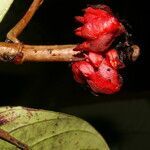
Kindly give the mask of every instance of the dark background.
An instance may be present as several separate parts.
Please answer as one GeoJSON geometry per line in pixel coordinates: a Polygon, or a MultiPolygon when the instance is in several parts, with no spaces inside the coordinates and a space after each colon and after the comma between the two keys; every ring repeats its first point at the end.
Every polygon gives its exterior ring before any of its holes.
{"type": "MultiPolygon", "coordinates": [[[[124,79],[124,85],[121,91],[114,95],[105,95],[101,94],[96,97],[87,90],[79,86],[73,79],[69,64],[65,63],[25,63],[21,65],[16,65],[8,63],[0,63],[0,105],[3,106],[9,105],[14,107],[19,105],[28,107],[39,108],[64,112],[78,116],[90,122],[104,137],[112,150],[141,150],[150,149],[150,88],[149,57],[150,53],[149,48],[149,17],[148,15],[149,5],[147,0],[139,1],[123,0],[125,1],[115,0],[109,0],[105,1],[95,0],[46,0],[35,15],[31,22],[20,37],[20,38],[24,43],[33,44],[59,44],[76,43],[80,42],[80,39],[74,35],[73,30],[79,25],[74,21],[74,16],[82,14],[81,9],[85,8],[87,4],[96,4],[100,2],[110,5],[120,18],[127,20],[132,27],[132,31],[135,37],[135,41],[140,45],[142,53],[139,60],[122,71],[122,75],[124,79]]],[[[4,42],[6,34],[9,30],[23,15],[32,1],[30,0],[15,0],[13,4],[2,23],[0,25],[0,40],[4,42]]]]}

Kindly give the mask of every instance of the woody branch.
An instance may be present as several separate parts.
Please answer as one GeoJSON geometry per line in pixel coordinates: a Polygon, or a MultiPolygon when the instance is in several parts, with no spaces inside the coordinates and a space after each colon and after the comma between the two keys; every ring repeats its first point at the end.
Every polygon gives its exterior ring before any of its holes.
{"type": "Polygon", "coordinates": [[[12,62],[12,61],[16,63],[20,63],[28,61],[37,62],[44,62],[61,61],[66,62],[77,61],[83,59],[80,54],[82,53],[72,50],[74,49],[76,45],[70,45],[72,44],[64,45],[38,45],[40,46],[34,45],[27,45],[23,44],[19,41],[18,37],[22,32],[24,29],[28,24],[39,7],[42,4],[43,0],[33,0],[32,4],[31,5],[25,14],[17,24],[8,32],[7,37],[7,41],[11,42],[12,43],[0,42],[0,61],[8,61],[12,62]]]}
{"type": "Polygon", "coordinates": [[[0,43],[0,61],[9,62],[19,63],[26,62],[63,62],[67,62],[78,61],[83,59],[81,52],[72,50],[77,46],[75,45],[52,45],[42,46],[30,45],[26,45],[15,43],[0,43]]]}

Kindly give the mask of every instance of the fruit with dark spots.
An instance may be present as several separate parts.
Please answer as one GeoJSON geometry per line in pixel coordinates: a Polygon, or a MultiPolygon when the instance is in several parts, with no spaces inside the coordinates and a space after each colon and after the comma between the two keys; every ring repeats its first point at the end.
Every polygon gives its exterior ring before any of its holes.
{"type": "Polygon", "coordinates": [[[72,70],[76,81],[81,84],[88,84],[88,85],[95,93],[99,93],[112,94],[119,91],[122,85],[122,82],[121,77],[118,73],[116,69],[112,67],[109,60],[103,57],[99,54],[93,54],[90,52],[86,57],[86,61],[82,61],[76,62],[72,64],[72,70]],[[92,54],[92,56],[91,58],[91,54],[92,54]],[[98,64],[100,65],[97,65],[98,64]]]}

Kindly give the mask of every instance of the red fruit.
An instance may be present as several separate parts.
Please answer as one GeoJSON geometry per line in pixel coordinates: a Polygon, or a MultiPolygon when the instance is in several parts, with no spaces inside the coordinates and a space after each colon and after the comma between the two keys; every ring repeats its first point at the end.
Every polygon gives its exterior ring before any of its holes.
{"type": "Polygon", "coordinates": [[[95,53],[93,52],[89,52],[87,56],[86,54],[86,59],[87,57],[86,61],[88,61],[92,64],[94,68],[98,68],[100,65],[103,59],[102,55],[100,54],[95,53]]]}
{"type": "Polygon", "coordinates": [[[106,59],[109,61],[113,68],[118,69],[124,68],[125,66],[126,65],[122,62],[121,61],[119,58],[119,56],[117,50],[113,49],[109,50],[106,54],[106,59]]]}
{"type": "Polygon", "coordinates": [[[72,70],[74,74],[74,78],[78,83],[82,84],[86,83],[86,78],[88,78],[93,72],[94,74],[94,69],[88,62],[84,61],[78,61],[80,62],[76,62],[72,64],[72,70]]]}
{"type": "Polygon", "coordinates": [[[115,93],[119,91],[122,85],[122,80],[120,76],[114,68],[112,68],[110,64],[104,59],[100,66],[99,67],[98,71],[97,71],[93,74],[91,75],[89,79],[87,79],[87,82],[88,84],[94,92],[99,93],[111,94],[115,93]]]}
{"type": "Polygon", "coordinates": [[[90,89],[96,93],[100,93],[111,94],[115,93],[119,91],[122,85],[122,79],[118,72],[117,73],[118,69],[125,67],[124,63],[120,60],[119,55],[116,49],[110,49],[110,46],[112,46],[112,43],[116,38],[117,37],[126,32],[126,31],[123,25],[119,22],[117,18],[113,16],[111,9],[107,6],[105,5],[101,5],[95,8],[89,7],[85,9],[85,13],[83,17],[79,16],[75,18],[84,25],[75,30],[75,34],[84,38],[86,41],[76,47],[75,50],[83,51],[87,51],[89,52],[85,52],[84,57],[85,55],[85,59],[84,61],[74,62],[72,65],[72,69],[74,76],[75,80],[79,83],[83,84],[87,84],[90,89]]]}
{"type": "Polygon", "coordinates": [[[118,75],[118,81],[119,81],[116,85],[116,83],[114,84],[109,80],[106,79],[101,76],[97,73],[94,74],[93,74],[89,77],[91,78],[87,80],[88,85],[89,85],[93,92],[94,91],[96,93],[111,94],[113,94],[119,91],[121,87],[122,83],[121,85],[121,77],[120,80],[118,75]]]}
{"type": "MultiPolygon", "coordinates": [[[[80,22],[83,23],[83,26],[78,28],[75,30],[75,34],[82,37],[86,39],[86,41],[76,47],[75,50],[79,50],[92,51],[97,52],[104,51],[110,47],[115,38],[122,34],[126,32],[124,27],[118,20],[118,19],[111,14],[110,11],[107,11],[108,9],[105,10],[101,5],[101,8],[95,8],[89,7],[85,9],[85,13],[83,17],[79,16],[75,18],[80,22]]],[[[108,6],[107,8],[109,8],[108,6]]]]}
{"type": "Polygon", "coordinates": [[[121,81],[122,81],[120,76],[117,72],[111,65],[108,59],[103,58],[101,55],[90,52],[89,54],[89,58],[88,55],[86,61],[82,61],[73,63],[72,66],[72,72],[73,70],[75,80],[79,83],[83,84],[87,83],[92,90],[93,91],[96,93],[99,93],[112,94],[119,91],[121,87],[122,83],[121,81]]]}

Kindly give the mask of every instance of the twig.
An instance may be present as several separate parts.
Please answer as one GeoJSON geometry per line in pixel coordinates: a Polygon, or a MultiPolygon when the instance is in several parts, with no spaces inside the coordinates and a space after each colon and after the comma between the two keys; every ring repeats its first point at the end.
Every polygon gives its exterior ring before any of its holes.
{"type": "Polygon", "coordinates": [[[0,138],[10,143],[23,150],[29,150],[29,147],[25,144],[18,140],[14,137],[9,134],[8,132],[1,129],[0,130],[0,138]]]}
{"type": "Polygon", "coordinates": [[[32,18],[39,7],[43,2],[45,0],[33,0],[33,1],[29,8],[25,14],[15,26],[9,31],[7,35],[7,39],[15,43],[20,43],[19,39],[18,41],[18,36],[21,34],[24,29],[28,24],[32,18]]]}
{"type": "Polygon", "coordinates": [[[19,63],[20,63],[28,61],[37,62],[53,62],[57,61],[62,62],[69,62],[82,60],[83,58],[81,54],[81,52],[74,51],[73,49],[74,49],[76,45],[70,45],[72,44],[66,45],[52,45],[54,46],[48,45],[39,45],[41,46],[33,45],[27,45],[23,44],[19,41],[18,37],[22,32],[24,29],[28,24],[35,13],[41,4],[42,4],[43,0],[33,0],[32,4],[31,5],[25,14],[15,26],[8,32],[7,37],[7,41],[10,41],[14,43],[12,43],[0,42],[0,61],[19,63]]]}
{"type": "Polygon", "coordinates": [[[0,61],[9,62],[20,63],[29,61],[34,62],[69,62],[83,60],[82,53],[78,51],[74,51],[73,49],[74,49],[76,45],[55,45],[49,46],[51,45],[45,46],[29,45],[25,45],[18,43],[7,43],[3,42],[5,43],[0,43],[0,61]]]}

